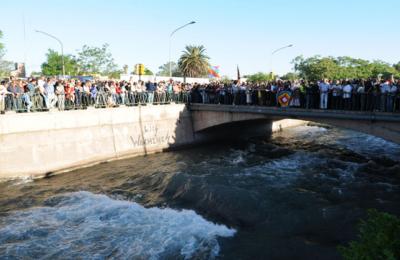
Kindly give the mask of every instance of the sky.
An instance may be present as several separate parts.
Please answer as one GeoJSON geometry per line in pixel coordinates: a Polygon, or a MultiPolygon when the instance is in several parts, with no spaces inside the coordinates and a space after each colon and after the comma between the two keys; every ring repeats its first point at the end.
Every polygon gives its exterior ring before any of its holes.
{"type": "Polygon", "coordinates": [[[207,0],[195,1],[183,0],[78,0],[1,0],[0,5],[0,29],[3,33],[3,41],[6,46],[5,59],[20,62],[26,62],[27,71],[39,71],[49,48],[59,51],[60,47],[56,41],[34,31],[41,30],[56,36],[64,43],[64,53],[76,55],[83,45],[98,46],[107,43],[116,63],[121,67],[126,63],[131,71],[136,63],[142,63],[153,72],[157,72],[160,65],[168,62],[169,36],[174,29],[191,21],[197,22],[177,32],[172,39],[172,60],[177,61],[186,45],[204,45],[212,65],[220,66],[220,74],[235,77],[237,65],[242,75],[270,71],[281,74],[291,71],[293,67],[292,60],[299,55],[306,57],[316,55],[329,56],[348,56],[372,60],[380,59],[390,63],[400,62],[399,0],[275,0],[207,0]],[[293,43],[293,47],[284,49],[271,56],[272,51],[293,43]]]}

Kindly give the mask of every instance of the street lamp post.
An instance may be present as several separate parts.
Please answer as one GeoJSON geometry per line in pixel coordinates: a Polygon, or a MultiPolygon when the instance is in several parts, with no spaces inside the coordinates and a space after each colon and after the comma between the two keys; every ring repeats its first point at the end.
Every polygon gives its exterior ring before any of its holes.
{"type": "Polygon", "coordinates": [[[289,44],[291,45],[284,46],[280,48],[277,49],[270,54],[273,55],[278,52],[284,49],[288,48],[293,47],[293,44],[289,44]]]}
{"type": "Polygon", "coordinates": [[[56,40],[57,41],[58,41],[61,47],[62,66],[62,73],[64,79],[65,76],[65,66],[64,61],[63,46],[63,42],[62,44],[61,40],[54,36],[50,34],[43,31],[37,30],[36,31],[37,33],[41,33],[56,40]]]}
{"type": "Polygon", "coordinates": [[[293,44],[289,44],[289,45],[284,46],[277,49],[272,52],[271,55],[270,59],[271,65],[271,74],[272,72],[272,56],[278,52],[283,50],[287,48],[290,48],[294,46],[293,44]]]}
{"type": "Polygon", "coordinates": [[[171,58],[171,51],[172,37],[176,32],[184,28],[184,27],[197,23],[194,21],[192,21],[184,25],[179,27],[173,31],[172,32],[170,35],[169,40],[169,74],[170,78],[172,77],[172,73],[171,58]]]}

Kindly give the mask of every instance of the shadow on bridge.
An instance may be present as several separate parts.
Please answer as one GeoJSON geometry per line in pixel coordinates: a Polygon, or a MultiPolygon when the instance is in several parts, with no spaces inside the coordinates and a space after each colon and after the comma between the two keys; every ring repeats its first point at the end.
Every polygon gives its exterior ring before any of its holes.
{"type": "Polygon", "coordinates": [[[263,128],[265,123],[285,119],[296,119],[330,125],[353,130],[373,135],[400,144],[400,116],[395,113],[369,112],[334,110],[313,110],[305,109],[247,106],[218,105],[202,104],[191,104],[190,108],[192,115],[194,132],[205,132],[209,129],[214,129],[218,126],[222,132],[225,131],[227,135],[231,124],[235,125],[242,122],[241,126],[243,131],[257,126],[263,128]],[[223,130],[225,126],[228,127],[223,130]]]}

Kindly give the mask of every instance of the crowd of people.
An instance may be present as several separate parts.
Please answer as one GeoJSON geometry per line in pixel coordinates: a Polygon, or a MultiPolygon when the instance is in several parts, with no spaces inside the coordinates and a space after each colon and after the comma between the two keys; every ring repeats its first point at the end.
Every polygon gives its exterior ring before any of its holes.
{"type": "Polygon", "coordinates": [[[56,108],[59,110],[80,109],[84,109],[89,106],[104,107],[113,107],[121,105],[134,105],[147,103],[162,104],[173,102],[187,102],[187,96],[184,95],[184,85],[171,82],[142,82],[109,80],[109,81],[88,80],[82,81],[78,79],[60,80],[52,77],[48,78],[42,77],[41,78],[17,79],[4,80],[0,82],[0,113],[11,110],[22,112],[42,111],[56,108]]]}
{"type": "Polygon", "coordinates": [[[279,80],[261,83],[255,83],[236,81],[222,83],[217,81],[207,84],[187,84],[171,81],[167,82],[119,81],[113,80],[105,81],[72,79],[62,80],[52,77],[48,78],[43,77],[39,78],[19,79],[11,78],[0,82],[0,113],[10,110],[27,112],[54,109],[62,110],[75,109],[83,109],[89,106],[102,107],[112,107],[121,105],[154,104],[165,104],[173,102],[188,103],[186,102],[234,105],[251,105],[285,107],[293,107],[309,109],[323,109],[395,112],[400,112],[400,82],[392,79],[384,80],[377,79],[359,80],[324,80],[313,82],[302,80],[287,81],[279,80]],[[286,94],[281,98],[282,93],[286,94]]]}
{"type": "Polygon", "coordinates": [[[191,92],[191,102],[196,103],[228,104],[237,105],[252,105],[286,107],[285,106],[309,109],[323,109],[346,110],[396,112],[400,112],[400,81],[372,79],[364,80],[323,80],[314,82],[310,82],[303,80],[287,81],[279,80],[257,84],[235,81],[232,84],[212,83],[208,85],[195,85],[191,92]],[[287,93],[286,98],[285,102],[281,102],[280,97],[280,93],[287,93]]]}

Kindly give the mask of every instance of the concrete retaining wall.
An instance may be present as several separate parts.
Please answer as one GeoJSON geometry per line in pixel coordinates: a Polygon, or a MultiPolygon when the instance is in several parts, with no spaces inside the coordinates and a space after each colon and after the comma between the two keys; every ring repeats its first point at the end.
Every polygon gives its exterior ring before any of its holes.
{"type": "MultiPolygon", "coordinates": [[[[0,116],[0,179],[20,177],[43,177],[50,173],[63,171],[108,160],[163,151],[168,148],[172,148],[192,144],[198,141],[203,140],[204,136],[195,133],[193,125],[204,124],[200,122],[195,123],[192,121],[210,120],[192,115],[184,105],[150,105],[148,106],[82,110],[59,112],[50,112],[23,114],[8,114],[0,116]]],[[[288,127],[304,124],[304,121],[294,120],[280,120],[272,123],[270,131],[278,131],[288,127]]]]}
{"type": "Polygon", "coordinates": [[[110,109],[94,109],[60,112],[51,112],[24,114],[8,114],[0,117],[0,178],[27,176],[40,177],[50,172],[59,171],[92,163],[123,157],[129,155],[141,155],[149,153],[158,152],[170,147],[189,144],[194,141],[190,114],[184,105],[125,107],[110,109]]]}

